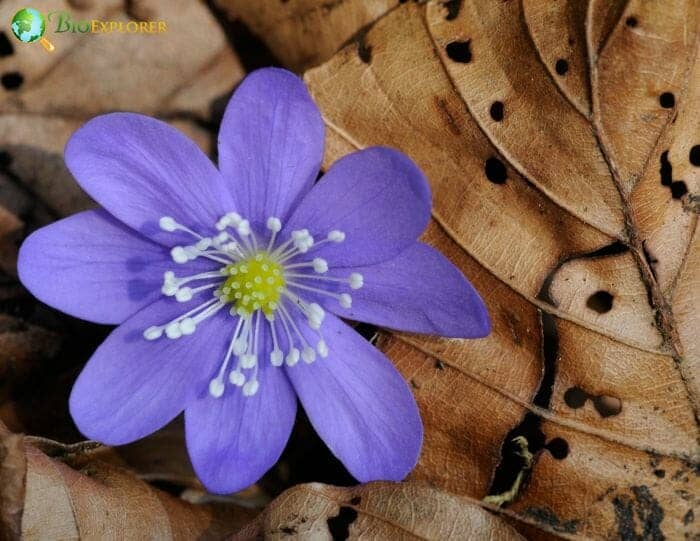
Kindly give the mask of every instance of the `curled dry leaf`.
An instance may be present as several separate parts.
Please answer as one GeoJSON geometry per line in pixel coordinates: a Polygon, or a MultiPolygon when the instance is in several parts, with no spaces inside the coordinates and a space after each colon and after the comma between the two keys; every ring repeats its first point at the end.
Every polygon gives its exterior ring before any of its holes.
{"type": "Polygon", "coordinates": [[[23,539],[92,539],[115,538],[166,539],[221,539],[225,533],[237,529],[251,519],[253,514],[248,510],[229,505],[193,505],[152,487],[128,471],[103,459],[108,450],[93,442],[87,442],[70,446],[36,438],[27,438],[11,433],[0,424],[0,510],[0,530],[8,533],[8,538],[17,538],[20,531],[23,539]]]}
{"type": "MultiPolygon", "coordinates": [[[[216,4],[232,19],[240,19],[269,46],[274,55],[286,66],[294,70],[300,71],[319,64],[332,56],[345,42],[358,37],[358,46],[362,47],[361,30],[391,9],[398,5],[397,0],[373,0],[369,2],[361,0],[260,0],[253,2],[246,0],[215,0],[216,4]]],[[[369,54],[368,50],[362,54],[369,54]]]]}
{"type": "Polygon", "coordinates": [[[694,522],[700,493],[698,454],[700,242],[698,232],[699,101],[698,2],[693,0],[645,1],[484,2],[477,0],[442,0],[420,5],[409,2],[380,19],[365,35],[366,56],[350,45],[325,64],[307,73],[305,79],[322,110],[328,130],[326,165],[354,149],[380,144],[401,148],[425,170],[434,190],[434,221],[424,238],[453,260],[482,292],[493,321],[492,335],[480,341],[443,340],[404,335],[385,335],[380,344],[411,383],[422,412],[426,430],[423,454],[413,476],[454,492],[488,499],[556,531],[595,537],[681,538],[698,531],[694,522]]]}
{"type": "MultiPolygon", "coordinates": [[[[13,13],[27,4],[20,0],[4,0],[0,8],[0,31],[8,48],[0,57],[0,71],[3,83],[0,89],[0,202],[21,217],[30,214],[41,223],[90,207],[90,201],[77,186],[63,165],[63,148],[68,138],[82,123],[101,113],[123,110],[143,113],[170,121],[208,151],[213,137],[208,128],[213,118],[218,118],[227,95],[243,75],[243,70],[217,22],[203,3],[184,0],[144,0],[137,3],[120,0],[70,2],[66,0],[42,1],[41,12],[66,11],[73,21],[94,19],[128,21],[133,18],[166,21],[167,31],[159,34],[84,34],[77,32],[46,32],[57,49],[48,55],[39,44],[22,44],[12,36],[9,24],[13,13]]],[[[56,15],[47,24],[53,29],[57,23],[56,15]]]]}
{"type": "Polygon", "coordinates": [[[421,484],[377,482],[350,488],[340,488],[318,483],[298,485],[288,490],[273,501],[257,519],[230,539],[237,541],[265,538],[270,539],[433,539],[447,540],[480,539],[494,539],[512,541],[523,539],[513,528],[475,503],[421,484]]]}

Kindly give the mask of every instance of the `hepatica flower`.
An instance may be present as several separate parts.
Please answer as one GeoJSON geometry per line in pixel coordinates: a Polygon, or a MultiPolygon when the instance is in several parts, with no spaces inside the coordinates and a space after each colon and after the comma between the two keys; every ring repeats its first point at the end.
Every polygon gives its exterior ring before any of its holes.
{"type": "Polygon", "coordinates": [[[417,462],[423,431],[416,404],[403,378],[385,357],[341,319],[363,321],[393,329],[455,337],[484,337],[490,329],[483,301],[456,268],[438,252],[416,240],[428,223],[431,203],[428,185],[421,171],[403,153],[376,146],[343,157],[316,183],[323,153],[324,129],[320,115],[300,78],[280,69],[263,69],[248,76],[233,95],[223,119],[218,144],[218,170],[193,142],[163,122],[136,114],[116,113],[97,117],[78,130],[66,145],[65,160],[78,182],[103,207],[66,218],[33,233],[20,249],[19,272],[22,281],[39,299],[67,313],[94,322],[119,325],[93,355],[76,382],[70,398],[70,411],[79,429],[88,437],[112,445],[126,444],[156,431],[184,410],[187,447],[197,475],[212,492],[227,493],[254,483],[279,457],[290,435],[299,399],[316,431],[357,480],[401,480],[417,462]]]}

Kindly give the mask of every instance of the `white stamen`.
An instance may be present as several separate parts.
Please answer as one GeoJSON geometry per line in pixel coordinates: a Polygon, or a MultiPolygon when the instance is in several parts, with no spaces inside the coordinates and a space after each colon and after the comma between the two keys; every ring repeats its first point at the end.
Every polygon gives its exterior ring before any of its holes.
{"type": "Polygon", "coordinates": [[[281,222],[279,218],[275,217],[269,217],[266,223],[267,228],[274,233],[280,232],[281,228],[281,222]]]}
{"type": "Polygon", "coordinates": [[[312,348],[309,346],[305,346],[301,354],[302,359],[308,364],[313,363],[316,357],[316,351],[312,348]]]}
{"type": "Polygon", "coordinates": [[[330,241],[338,243],[343,242],[345,239],[345,233],[339,230],[334,230],[330,232],[329,232],[326,238],[330,241]]]}
{"type": "Polygon", "coordinates": [[[177,263],[181,264],[187,262],[189,259],[188,255],[185,250],[182,246],[177,246],[172,248],[170,253],[173,260],[177,263]]]}
{"type": "Polygon", "coordinates": [[[327,261],[321,258],[315,258],[313,261],[313,268],[316,273],[322,274],[328,271],[328,266],[327,261]]]}
{"type": "Polygon", "coordinates": [[[322,338],[318,343],[317,345],[317,349],[318,353],[322,358],[326,358],[328,356],[329,352],[328,347],[326,343],[322,338]]]}
{"type": "Polygon", "coordinates": [[[359,273],[354,272],[350,274],[349,280],[350,288],[356,290],[362,288],[364,284],[363,275],[359,273]]]}
{"type": "Polygon", "coordinates": [[[177,222],[173,218],[168,216],[160,217],[159,224],[160,228],[165,231],[170,232],[174,232],[177,228],[177,222]]]}
{"type": "Polygon", "coordinates": [[[152,326],[144,331],[144,337],[148,340],[155,340],[161,337],[163,333],[162,327],[152,326]]]}
{"type": "Polygon", "coordinates": [[[300,352],[296,347],[292,347],[289,351],[285,359],[286,364],[291,367],[297,364],[299,360],[300,356],[300,352]]]}
{"type": "Polygon", "coordinates": [[[212,379],[209,384],[209,393],[215,398],[219,398],[223,395],[224,389],[224,382],[219,379],[212,379]]]}
{"type": "Polygon", "coordinates": [[[259,384],[257,380],[251,380],[243,385],[243,390],[242,388],[243,395],[248,397],[252,396],[256,394],[259,388],[259,384]]]}
{"type": "Polygon", "coordinates": [[[260,325],[263,316],[269,326],[272,344],[268,360],[273,367],[294,366],[301,360],[308,364],[330,355],[321,331],[326,312],[318,303],[305,301],[298,292],[309,291],[337,299],[342,307],[351,308],[352,297],[342,290],[356,290],[364,286],[363,275],[354,271],[346,278],[325,275],[329,270],[328,261],[321,257],[299,257],[323,244],[344,242],[346,236],[342,230],[332,230],[318,242],[307,229],[293,230],[286,241],[277,243],[277,234],[283,229],[280,218],[270,216],[265,223],[267,234],[252,229],[249,221],[235,212],[228,212],[215,223],[218,233],[211,237],[199,235],[168,216],[161,217],[158,223],[162,230],[168,232],[184,231],[194,237],[193,244],[175,246],[170,251],[171,258],[179,265],[202,257],[220,264],[216,269],[179,277],[172,271],[164,272],[161,293],[183,303],[190,301],[201,292],[210,291],[212,298],[166,324],[148,327],[142,334],[146,340],[155,340],[164,336],[174,339],[193,334],[201,323],[224,308],[237,320],[226,354],[216,374],[209,382],[209,394],[216,399],[224,395],[227,378],[229,383],[241,388],[243,396],[254,396],[259,390],[260,325]],[[277,331],[277,321],[281,321],[287,340],[284,351],[280,346],[277,331]],[[306,285],[306,280],[317,280],[318,284],[336,283],[331,291],[306,285]],[[290,302],[301,312],[306,322],[296,314],[292,317],[284,301],[290,302]],[[266,287],[276,287],[279,296],[264,293],[266,287]],[[310,328],[319,337],[314,340],[307,339],[310,328]],[[229,366],[233,358],[237,359],[235,366],[229,366]],[[315,342],[314,348],[308,341],[315,342]]]}

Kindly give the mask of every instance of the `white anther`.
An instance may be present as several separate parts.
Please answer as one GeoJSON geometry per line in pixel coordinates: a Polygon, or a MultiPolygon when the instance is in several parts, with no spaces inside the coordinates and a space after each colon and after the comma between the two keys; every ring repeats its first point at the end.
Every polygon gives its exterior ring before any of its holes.
{"type": "Polygon", "coordinates": [[[177,290],[175,294],[175,297],[178,302],[187,302],[192,299],[193,295],[192,289],[188,287],[184,287],[177,290]]]}
{"type": "Polygon", "coordinates": [[[178,228],[178,224],[173,218],[168,216],[160,217],[159,224],[160,228],[165,231],[170,232],[174,232],[178,228]]]}
{"type": "Polygon", "coordinates": [[[320,329],[322,324],[322,320],[314,316],[310,316],[307,321],[309,325],[312,329],[316,330],[320,329]]]}
{"type": "Polygon", "coordinates": [[[359,273],[354,272],[350,273],[349,282],[351,289],[360,289],[364,285],[363,279],[363,275],[359,273]]]}
{"type": "Polygon", "coordinates": [[[328,347],[324,340],[322,339],[318,342],[317,347],[318,354],[323,358],[325,358],[328,356],[329,352],[328,347]]]}
{"type": "Polygon", "coordinates": [[[300,356],[300,352],[297,348],[293,347],[288,353],[285,359],[286,364],[291,367],[292,366],[296,365],[299,360],[300,356]]]}
{"type": "Polygon", "coordinates": [[[166,271],[164,274],[164,282],[174,282],[176,278],[175,279],[175,275],[173,271],[166,271]]]}
{"type": "Polygon", "coordinates": [[[237,227],[242,220],[242,218],[238,213],[234,212],[230,212],[226,214],[226,218],[229,224],[234,225],[234,227],[237,227]]]}
{"type": "Polygon", "coordinates": [[[179,323],[174,322],[167,325],[165,329],[165,333],[168,338],[172,339],[176,339],[182,337],[182,332],[179,323]]]}
{"type": "Polygon", "coordinates": [[[215,226],[218,231],[223,231],[229,224],[229,220],[227,216],[225,216],[216,222],[215,226]]]}
{"type": "Polygon", "coordinates": [[[259,388],[259,384],[257,380],[252,380],[248,382],[243,386],[242,392],[244,396],[252,396],[256,394],[259,388]]]}
{"type": "Polygon", "coordinates": [[[292,239],[296,240],[300,240],[304,238],[309,235],[309,233],[308,229],[302,229],[300,230],[296,230],[292,231],[291,235],[292,239]]]}
{"type": "Polygon", "coordinates": [[[255,367],[257,363],[257,356],[253,354],[245,354],[240,357],[241,367],[246,369],[250,369],[255,367]]]}
{"type": "Polygon", "coordinates": [[[243,219],[236,226],[236,231],[242,236],[246,236],[250,234],[251,232],[249,220],[243,219]]]}
{"type": "Polygon", "coordinates": [[[246,351],[247,347],[247,341],[243,338],[238,338],[234,341],[233,346],[233,352],[236,356],[240,356],[241,355],[246,351]]]}
{"type": "Polygon", "coordinates": [[[308,364],[313,363],[316,357],[316,351],[312,348],[309,346],[305,346],[302,351],[301,356],[304,362],[308,364]]]}
{"type": "Polygon", "coordinates": [[[187,317],[180,322],[180,330],[183,335],[190,335],[194,333],[196,329],[196,324],[193,318],[187,317]]]}
{"type": "Polygon", "coordinates": [[[327,239],[333,242],[339,243],[344,241],[345,239],[345,233],[341,231],[337,230],[332,230],[334,231],[329,232],[327,236],[327,239]]]}
{"type": "Polygon", "coordinates": [[[313,268],[316,273],[322,274],[328,271],[328,266],[327,261],[321,258],[315,258],[312,263],[313,264],[313,268]]]}
{"type": "Polygon", "coordinates": [[[311,315],[323,321],[323,320],[325,316],[325,312],[324,310],[319,304],[315,303],[311,303],[308,305],[308,309],[311,315]]]}
{"type": "Polygon", "coordinates": [[[279,218],[275,217],[269,217],[266,224],[269,231],[278,232],[281,230],[281,222],[279,218]]]}
{"type": "Polygon", "coordinates": [[[163,327],[153,326],[145,330],[143,334],[144,338],[148,340],[155,340],[161,337],[163,333],[163,327]]]}
{"type": "Polygon", "coordinates": [[[189,259],[188,254],[182,246],[177,246],[172,248],[170,253],[173,260],[174,261],[181,264],[187,262],[189,259]]]}
{"type": "Polygon", "coordinates": [[[211,245],[212,243],[212,239],[207,237],[200,239],[195,245],[196,248],[201,251],[207,250],[211,245]]]}
{"type": "Polygon", "coordinates": [[[340,305],[344,308],[350,308],[352,305],[352,299],[350,295],[345,293],[344,293],[339,296],[339,301],[340,305]]]}
{"type": "Polygon", "coordinates": [[[162,293],[167,296],[172,296],[176,294],[178,290],[178,286],[176,284],[170,283],[166,283],[162,286],[161,291],[162,293]]]}
{"type": "Polygon", "coordinates": [[[222,232],[218,234],[213,238],[214,245],[221,245],[226,242],[229,238],[228,233],[224,232],[222,232]]]}
{"type": "Polygon", "coordinates": [[[240,372],[236,370],[232,371],[231,371],[229,375],[229,379],[230,383],[239,387],[243,385],[245,383],[245,379],[244,375],[240,372]]]}
{"type": "Polygon", "coordinates": [[[279,349],[275,349],[271,352],[270,356],[270,360],[272,365],[276,367],[278,367],[282,365],[284,361],[284,359],[283,352],[279,349]]]}
{"type": "Polygon", "coordinates": [[[209,392],[211,396],[215,398],[219,398],[223,395],[224,389],[224,383],[220,379],[216,378],[211,380],[209,384],[209,392]]]}

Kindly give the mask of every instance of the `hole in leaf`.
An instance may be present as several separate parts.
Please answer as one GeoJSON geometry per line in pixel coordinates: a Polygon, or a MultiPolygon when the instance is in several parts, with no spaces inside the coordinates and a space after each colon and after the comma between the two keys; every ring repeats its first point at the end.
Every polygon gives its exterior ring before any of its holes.
{"type": "Polygon", "coordinates": [[[619,414],[622,408],[621,400],[615,397],[601,395],[593,399],[593,403],[595,408],[603,418],[619,414]]]}
{"type": "Polygon", "coordinates": [[[14,49],[12,44],[7,37],[6,33],[4,31],[0,31],[0,57],[8,56],[14,54],[14,49]]]}
{"type": "Polygon", "coordinates": [[[562,438],[554,438],[547,443],[546,447],[554,458],[558,460],[561,460],[567,457],[569,453],[569,447],[567,441],[562,438]]]}
{"type": "Polygon", "coordinates": [[[673,93],[669,92],[663,92],[659,97],[659,102],[662,107],[669,109],[674,107],[675,103],[675,97],[673,93]]]}
{"type": "Polygon", "coordinates": [[[562,76],[566,74],[568,72],[569,66],[568,62],[564,59],[558,59],[555,64],[555,70],[557,74],[562,76]]]}
{"type": "Polygon", "coordinates": [[[586,306],[590,309],[595,311],[600,314],[609,312],[612,308],[614,299],[613,295],[606,291],[601,290],[591,295],[586,302],[586,306]]]}
{"type": "Polygon", "coordinates": [[[470,39],[465,41],[456,41],[449,43],[446,47],[446,51],[449,58],[455,62],[468,63],[472,60],[472,55],[470,47],[470,39]]]}
{"type": "Polygon", "coordinates": [[[504,184],[507,178],[507,171],[505,165],[498,159],[494,157],[486,159],[485,166],[485,173],[488,180],[496,184],[504,184]]]}
{"type": "Polygon", "coordinates": [[[700,145],[695,145],[690,149],[689,154],[689,160],[692,165],[696,166],[700,166],[700,145]]]}
{"type": "Polygon", "coordinates": [[[456,19],[458,15],[462,5],[463,0],[446,0],[443,4],[447,11],[445,19],[449,21],[456,19]]]}
{"type": "Polygon", "coordinates": [[[638,22],[637,18],[633,16],[630,16],[626,18],[625,23],[628,27],[635,28],[638,24],[638,22]]]}
{"type": "Polygon", "coordinates": [[[15,90],[19,88],[24,82],[24,78],[21,73],[17,72],[9,72],[2,75],[1,80],[2,85],[5,89],[10,90],[15,90]]]}
{"type": "Polygon", "coordinates": [[[356,519],[358,515],[357,511],[348,506],[341,506],[340,510],[337,516],[333,517],[327,519],[327,523],[331,536],[334,541],[342,541],[348,539],[349,535],[349,527],[356,519]]]}
{"type": "Polygon", "coordinates": [[[350,502],[351,504],[356,506],[360,504],[361,502],[361,498],[360,496],[356,496],[352,498],[350,502]]]}
{"type": "Polygon", "coordinates": [[[564,400],[567,406],[573,409],[577,409],[583,407],[586,401],[589,397],[589,395],[579,387],[571,387],[565,392],[564,396],[564,400]]]}
{"type": "Polygon", "coordinates": [[[653,473],[654,473],[654,475],[661,479],[663,479],[665,476],[665,470],[661,469],[655,469],[653,473]]]}
{"type": "Polygon", "coordinates": [[[670,186],[672,183],[672,168],[671,164],[668,159],[668,149],[660,154],[660,170],[659,168],[661,184],[665,186],[670,186]]]}
{"type": "Polygon", "coordinates": [[[357,41],[357,52],[358,56],[363,63],[367,64],[371,64],[372,54],[372,46],[366,43],[366,33],[361,33],[357,41]]]}
{"type": "Polygon", "coordinates": [[[499,122],[503,120],[504,114],[504,104],[500,101],[496,101],[491,104],[490,110],[490,115],[493,120],[499,122]]]}
{"type": "Polygon", "coordinates": [[[688,191],[686,183],[683,181],[674,181],[671,185],[671,191],[673,199],[679,199],[683,197],[688,191]]]}

